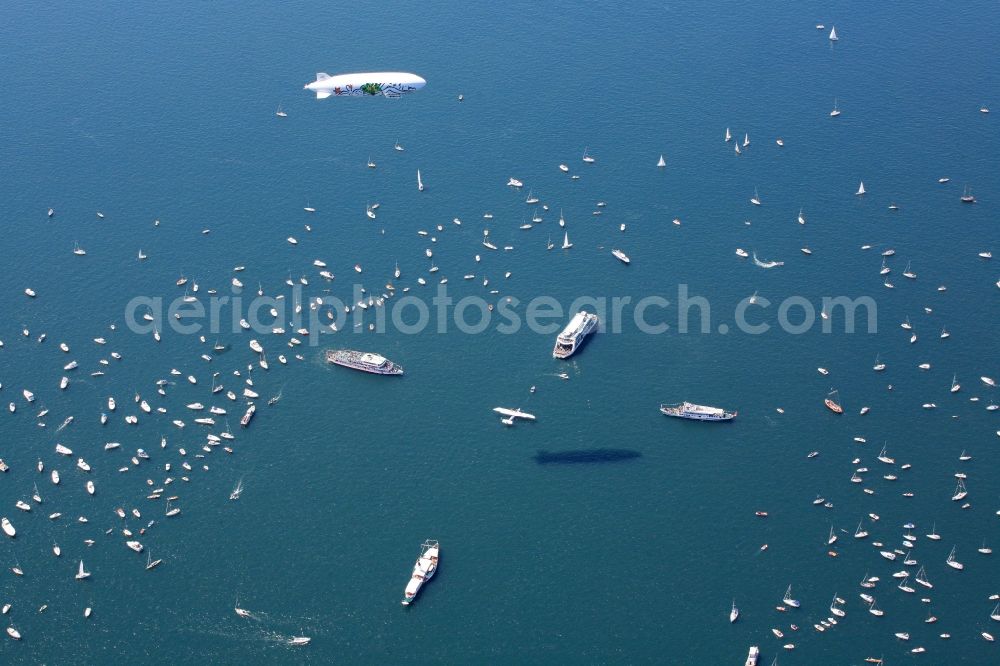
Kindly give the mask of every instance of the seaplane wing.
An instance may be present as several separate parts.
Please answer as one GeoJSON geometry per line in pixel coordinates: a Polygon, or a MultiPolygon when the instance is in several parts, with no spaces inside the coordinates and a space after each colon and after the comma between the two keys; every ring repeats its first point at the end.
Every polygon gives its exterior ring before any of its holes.
{"type": "Polygon", "coordinates": [[[502,407],[495,407],[493,411],[504,416],[512,418],[523,418],[529,420],[535,420],[535,415],[524,412],[518,409],[510,409],[502,407]]]}

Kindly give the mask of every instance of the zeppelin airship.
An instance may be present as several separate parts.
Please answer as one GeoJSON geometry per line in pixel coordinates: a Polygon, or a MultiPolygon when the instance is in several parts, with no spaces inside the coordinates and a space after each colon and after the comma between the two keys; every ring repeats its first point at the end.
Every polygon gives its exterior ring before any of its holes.
{"type": "Polygon", "coordinates": [[[333,96],[383,96],[389,98],[397,98],[404,94],[415,92],[425,86],[426,81],[416,74],[401,72],[383,72],[340,74],[334,76],[321,72],[316,74],[316,80],[305,85],[304,89],[315,91],[317,99],[324,99],[333,96]]]}

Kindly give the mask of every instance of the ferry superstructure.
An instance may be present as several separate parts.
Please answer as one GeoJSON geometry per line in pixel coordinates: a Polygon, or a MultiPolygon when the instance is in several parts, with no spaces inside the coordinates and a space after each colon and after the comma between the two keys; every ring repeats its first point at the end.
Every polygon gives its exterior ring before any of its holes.
{"type": "Polygon", "coordinates": [[[403,375],[403,368],[384,357],[375,353],[350,350],[327,350],[326,355],[327,362],[374,374],[389,375],[403,375]]]}
{"type": "Polygon", "coordinates": [[[660,411],[665,415],[685,419],[707,421],[728,421],[733,419],[737,416],[737,412],[728,412],[721,408],[694,404],[688,402],[684,402],[677,405],[673,405],[661,404],[660,411]]]}
{"type": "Polygon", "coordinates": [[[557,338],[553,353],[554,358],[563,359],[570,357],[579,349],[585,337],[591,333],[598,325],[599,319],[596,314],[579,311],[571,320],[557,338]]]}

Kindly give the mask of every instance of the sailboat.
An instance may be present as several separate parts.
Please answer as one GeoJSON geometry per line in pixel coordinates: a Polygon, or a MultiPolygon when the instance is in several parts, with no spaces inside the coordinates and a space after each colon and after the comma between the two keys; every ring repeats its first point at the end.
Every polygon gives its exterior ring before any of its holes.
{"type": "Polygon", "coordinates": [[[846,612],[837,606],[838,598],[835,593],[830,605],[830,611],[832,615],[839,617],[844,617],[846,614],[846,612]]]}
{"type": "Polygon", "coordinates": [[[417,179],[418,191],[422,191],[424,190],[424,186],[422,182],[421,177],[420,171],[418,168],[417,173],[417,179]]]}
{"type": "Polygon", "coordinates": [[[961,202],[966,203],[974,203],[975,199],[971,192],[970,188],[967,186],[965,186],[963,194],[960,198],[961,202]]]}
{"type": "Polygon", "coordinates": [[[275,116],[283,118],[287,117],[287,112],[283,111],[281,106],[279,103],[275,116]]]}
{"type": "Polygon", "coordinates": [[[933,588],[933,586],[927,578],[925,568],[924,566],[921,566],[917,573],[915,577],[915,581],[928,589],[933,588]]]}
{"type": "Polygon", "coordinates": [[[911,263],[912,262],[908,261],[906,267],[902,273],[903,276],[909,279],[916,279],[917,275],[910,269],[911,263]]]}
{"type": "Polygon", "coordinates": [[[368,166],[367,167],[372,169],[376,168],[376,164],[372,159],[370,155],[366,164],[368,166]]]}
{"type": "Polygon", "coordinates": [[[999,602],[990,615],[990,617],[992,620],[1000,622],[1000,604],[999,602]]]}
{"type": "Polygon", "coordinates": [[[400,276],[401,272],[398,266],[398,261],[395,265],[394,276],[397,280],[400,276]]]}
{"type": "Polygon", "coordinates": [[[955,555],[957,546],[953,546],[947,559],[946,560],[946,564],[951,567],[957,570],[961,570],[964,569],[964,565],[955,559],[955,555]]]}
{"type": "Polygon", "coordinates": [[[151,555],[151,551],[147,551],[147,559],[146,570],[150,570],[162,563],[163,559],[152,560],[151,555]]]}
{"type": "Polygon", "coordinates": [[[75,241],[74,245],[73,254],[80,256],[86,255],[86,251],[80,247],[79,243],[75,241]]]}
{"type": "Polygon", "coordinates": [[[234,488],[229,497],[230,500],[238,500],[243,492],[243,481],[241,477],[234,488]]]}
{"type": "Polygon", "coordinates": [[[829,39],[831,42],[835,42],[839,39],[836,32],[835,26],[832,26],[831,31],[829,34],[829,39]]]}
{"type": "Polygon", "coordinates": [[[869,607],[869,611],[872,615],[879,616],[884,616],[884,611],[876,608],[876,603],[874,598],[869,607]]]}
{"type": "Polygon", "coordinates": [[[836,396],[839,400],[839,393],[835,390],[831,390],[824,402],[825,406],[831,411],[837,414],[843,414],[843,408],[836,399],[832,396],[836,396]]]}
{"type": "Polygon", "coordinates": [[[735,622],[739,616],[739,610],[735,604],[735,600],[733,600],[732,607],[729,615],[729,619],[731,623],[735,622]]]}
{"type": "Polygon", "coordinates": [[[736,155],[740,155],[742,151],[741,152],[740,146],[738,141],[737,141],[735,142],[734,143],[734,148],[736,155]]]}
{"type": "Polygon", "coordinates": [[[827,542],[827,545],[831,545],[835,543],[839,537],[834,533],[834,529],[832,525],[831,525],[827,542]]]}
{"type": "Polygon", "coordinates": [[[887,455],[887,443],[884,443],[879,455],[877,457],[878,460],[884,463],[889,464],[894,464],[895,460],[887,455]]]}
{"type": "Polygon", "coordinates": [[[868,536],[868,532],[862,529],[863,519],[859,521],[858,526],[854,535],[855,538],[864,538],[868,536]]]}
{"type": "Polygon", "coordinates": [[[783,597],[783,601],[785,605],[795,608],[801,607],[800,601],[795,599],[791,596],[792,585],[789,585],[783,597]]]}
{"type": "Polygon", "coordinates": [[[564,232],[564,240],[562,244],[562,249],[568,249],[572,247],[572,243],[569,240],[568,236],[568,232],[564,232]]]}
{"type": "Polygon", "coordinates": [[[886,369],[886,364],[880,361],[878,353],[873,368],[874,371],[882,371],[886,369]]]}
{"type": "Polygon", "coordinates": [[[661,154],[657,163],[657,167],[658,167],[662,168],[666,166],[666,163],[663,155],[661,154]]]}
{"type": "Polygon", "coordinates": [[[750,200],[751,203],[755,205],[760,206],[761,204],[759,197],[759,196],[756,186],[754,195],[750,200]]]}
{"type": "Polygon", "coordinates": [[[80,560],[79,563],[78,573],[74,576],[78,580],[82,580],[90,577],[92,573],[85,571],[84,564],[82,560],[80,560]]]}
{"type": "Polygon", "coordinates": [[[840,115],[841,115],[841,110],[840,112],[838,105],[837,100],[835,97],[835,102],[833,110],[828,114],[832,117],[836,117],[840,115]]]}
{"type": "Polygon", "coordinates": [[[950,333],[947,331],[945,327],[943,327],[941,332],[939,336],[941,339],[945,339],[949,337],[950,337],[950,333]]]}
{"type": "Polygon", "coordinates": [[[554,245],[551,240],[551,237],[549,237],[547,241],[547,250],[549,250],[553,249],[554,245]]]}
{"type": "Polygon", "coordinates": [[[731,135],[730,130],[727,126],[725,134],[725,141],[728,142],[732,139],[731,135]]]}
{"type": "Polygon", "coordinates": [[[941,536],[936,533],[936,522],[932,525],[932,529],[929,534],[925,535],[928,539],[933,540],[940,540],[941,536]]]}
{"type": "Polygon", "coordinates": [[[803,215],[803,211],[801,207],[799,212],[797,220],[800,225],[804,225],[805,223],[805,219],[803,215]]]}
{"type": "Polygon", "coordinates": [[[559,225],[561,228],[565,227],[565,222],[562,209],[560,210],[559,225]]]}
{"type": "Polygon", "coordinates": [[[856,193],[857,196],[861,196],[865,194],[866,192],[864,186],[863,181],[859,181],[859,187],[856,193]]]}
{"type": "Polygon", "coordinates": [[[961,478],[960,478],[957,485],[953,495],[951,499],[954,501],[959,501],[963,499],[967,496],[968,492],[961,478]]]}
{"type": "Polygon", "coordinates": [[[953,375],[953,379],[951,385],[950,392],[955,393],[959,391],[961,387],[959,383],[957,383],[957,374],[953,375]]]}
{"type": "Polygon", "coordinates": [[[593,163],[595,162],[595,158],[594,158],[588,154],[588,150],[586,147],[582,158],[582,160],[586,163],[593,163]]]}

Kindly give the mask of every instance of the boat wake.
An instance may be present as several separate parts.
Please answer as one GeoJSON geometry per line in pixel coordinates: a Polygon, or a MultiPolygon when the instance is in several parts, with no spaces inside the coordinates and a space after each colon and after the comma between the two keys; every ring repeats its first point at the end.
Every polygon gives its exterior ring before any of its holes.
{"type": "Polygon", "coordinates": [[[785,265],[783,261],[760,261],[754,251],[752,254],[753,261],[756,266],[767,269],[768,269],[785,265]]]}
{"type": "Polygon", "coordinates": [[[629,460],[641,457],[641,452],[625,449],[597,448],[599,449],[574,450],[559,452],[538,451],[534,458],[537,463],[544,464],[607,463],[629,460]]]}

